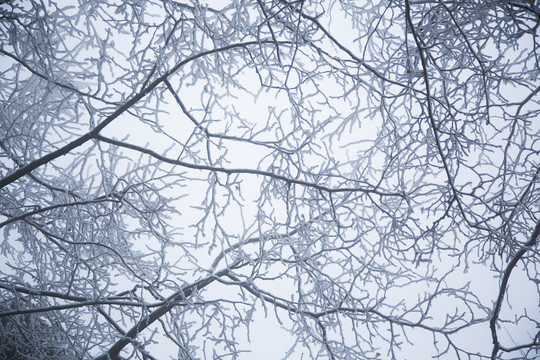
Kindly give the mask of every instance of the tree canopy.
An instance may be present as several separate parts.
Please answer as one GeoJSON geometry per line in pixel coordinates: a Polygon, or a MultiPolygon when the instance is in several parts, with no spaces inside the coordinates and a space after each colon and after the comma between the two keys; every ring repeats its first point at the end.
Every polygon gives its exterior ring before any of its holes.
{"type": "Polygon", "coordinates": [[[135,359],[246,359],[259,358],[318,359],[536,359],[540,354],[540,268],[538,242],[540,234],[540,4],[533,0],[458,0],[306,1],[269,0],[199,1],[180,0],[78,1],[0,1],[0,353],[18,358],[135,359]],[[28,341],[49,346],[34,354],[28,341]]]}

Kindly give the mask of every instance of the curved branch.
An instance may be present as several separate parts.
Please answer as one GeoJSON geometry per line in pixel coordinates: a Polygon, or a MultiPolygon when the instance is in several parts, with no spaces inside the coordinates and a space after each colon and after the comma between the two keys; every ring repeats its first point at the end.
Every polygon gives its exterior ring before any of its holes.
{"type": "Polygon", "coordinates": [[[266,40],[261,41],[252,41],[234,44],[206,51],[196,54],[181,61],[163,75],[155,80],[145,88],[128,100],[92,130],[58,149],[22,167],[0,180],[0,189],[1,189],[33,171],[37,168],[67,154],[76,148],[81,146],[90,140],[94,138],[108,125],[126,111],[147,95],[167,78],[178,70],[184,65],[202,57],[236,48],[247,47],[253,45],[259,45],[263,43],[267,43],[274,44],[274,41],[266,40]]]}
{"type": "Polygon", "coordinates": [[[219,277],[227,275],[234,265],[229,268],[224,269],[217,273],[184,287],[167,298],[165,304],[144,317],[134,326],[130,330],[126,332],[124,336],[111,346],[107,352],[95,358],[95,360],[121,360],[120,353],[128,344],[132,343],[139,334],[141,332],[157,320],[166,314],[181,302],[184,301],[194,293],[210,284],[219,277]]]}
{"type": "Polygon", "coordinates": [[[498,340],[496,325],[508,283],[511,274],[518,262],[524,255],[526,251],[532,249],[537,243],[538,238],[540,235],[540,218],[537,223],[530,239],[515,255],[508,264],[504,272],[496,302],[495,307],[490,320],[490,327],[492,335],[493,347],[491,359],[495,360],[498,352],[502,348],[498,340]]]}
{"type": "Polygon", "coordinates": [[[371,194],[375,194],[381,196],[396,196],[401,198],[405,198],[405,194],[386,192],[382,192],[374,187],[370,188],[354,187],[344,187],[332,188],[312,182],[292,178],[266,171],[256,169],[234,168],[229,169],[227,168],[201,164],[188,163],[183,161],[171,159],[161,155],[153,151],[143,147],[117,140],[108,138],[101,135],[96,135],[94,139],[117,146],[133,150],[150,156],[163,162],[188,168],[200,170],[206,170],[214,172],[229,174],[249,174],[262,176],[283,181],[289,184],[294,184],[314,188],[318,190],[330,193],[359,192],[371,194]]]}

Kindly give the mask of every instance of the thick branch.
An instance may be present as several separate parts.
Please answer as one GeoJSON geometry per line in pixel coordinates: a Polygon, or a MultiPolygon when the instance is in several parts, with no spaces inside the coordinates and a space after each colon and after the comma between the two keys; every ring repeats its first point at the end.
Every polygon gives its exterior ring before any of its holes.
{"type": "Polygon", "coordinates": [[[105,353],[97,357],[95,360],[118,360],[122,359],[119,355],[122,350],[135,339],[140,333],[154,322],[169,312],[170,310],[189,297],[195,292],[205,287],[214,281],[219,277],[229,274],[230,268],[227,268],[213,275],[203,279],[183,288],[179,291],[168,297],[166,303],[143,318],[134,326],[119,340],[105,353]]]}
{"type": "Polygon", "coordinates": [[[187,58],[181,61],[171,69],[163,75],[155,80],[127,101],[92,130],[76,139],[64,146],[20,168],[4,178],[0,180],[0,189],[10,184],[33,171],[37,168],[67,154],[76,148],[81,146],[98,135],[100,131],[143,98],[164,81],[166,78],[174,73],[184,65],[197,59],[202,57],[236,48],[246,47],[253,45],[259,45],[262,43],[275,43],[272,41],[250,41],[248,42],[234,44],[211,50],[205,51],[187,58]]]}
{"type": "Polygon", "coordinates": [[[540,235],[540,218],[537,223],[530,239],[515,255],[508,264],[504,272],[497,299],[490,321],[490,327],[492,335],[493,345],[491,359],[495,360],[498,352],[501,348],[498,339],[496,325],[499,315],[504,297],[508,284],[509,279],[512,272],[519,260],[523,257],[526,252],[535,246],[540,235]]]}

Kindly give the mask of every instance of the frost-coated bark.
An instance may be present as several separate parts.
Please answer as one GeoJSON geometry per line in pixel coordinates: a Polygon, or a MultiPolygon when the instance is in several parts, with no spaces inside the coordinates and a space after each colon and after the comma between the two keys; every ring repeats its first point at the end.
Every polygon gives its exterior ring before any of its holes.
{"type": "Polygon", "coordinates": [[[0,1],[0,358],[85,359],[229,358],[348,359],[476,359],[536,359],[540,354],[539,276],[540,192],[540,107],[539,40],[540,6],[537,1],[281,1],[277,0],[229,1],[13,1],[0,1]],[[273,336],[261,341],[260,332],[273,336]]]}

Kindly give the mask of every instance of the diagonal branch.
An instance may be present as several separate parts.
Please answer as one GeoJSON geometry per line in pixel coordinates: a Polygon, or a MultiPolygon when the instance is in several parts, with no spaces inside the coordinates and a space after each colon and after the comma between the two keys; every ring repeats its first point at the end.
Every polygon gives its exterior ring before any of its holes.
{"type": "Polygon", "coordinates": [[[90,140],[95,138],[104,128],[143,98],[164,81],[168,77],[177,71],[186,64],[192,62],[197,59],[213,54],[218,53],[237,48],[243,48],[254,45],[267,44],[274,44],[273,40],[265,40],[261,41],[251,41],[233,44],[218,48],[201,52],[185,59],[176,64],[174,67],[158,78],[128,100],[92,130],[83,135],[60,148],[22,167],[0,180],[0,189],[1,189],[33,171],[37,168],[67,154],[73,150],[81,146],[90,140]]]}
{"type": "Polygon", "coordinates": [[[126,332],[124,336],[111,346],[107,352],[94,359],[96,360],[121,360],[120,353],[126,346],[134,341],[139,334],[141,332],[167,313],[180,303],[184,301],[200,289],[204,288],[213,282],[219,277],[227,275],[234,266],[234,265],[210,276],[184,287],[167,298],[166,303],[150,313],[150,314],[144,317],[134,326],[130,330],[126,332]]]}
{"type": "Polygon", "coordinates": [[[188,168],[200,170],[205,170],[228,174],[250,174],[262,176],[283,181],[289,184],[294,184],[314,188],[318,190],[330,193],[338,193],[357,192],[373,194],[381,196],[396,196],[402,198],[406,197],[403,193],[384,192],[372,186],[368,187],[338,187],[334,188],[308,181],[292,178],[267,171],[255,169],[239,168],[227,168],[202,164],[198,164],[190,163],[165,157],[149,149],[139,146],[121,141],[105,137],[101,135],[95,135],[96,140],[108,143],[117,146],[133,150],[150,156],[163,162],[188,168]]]}
{"type": "Polygon", "coordinates": [[[508,264],[504,272],[497,299],[490,321],[490,327],[492,335],[493,347],[491,358],[492,360],[496,359],[498,351],[503,349],[498,340],[496,325],[499,315],[504,297],[508,284],[509,279],[512,272],[518,262],[528,250],[532,249],[537,243],[537,241],[540,236],[540,218],[536,224],[534,231],[530,239],[515,255],[508,264]]]}

